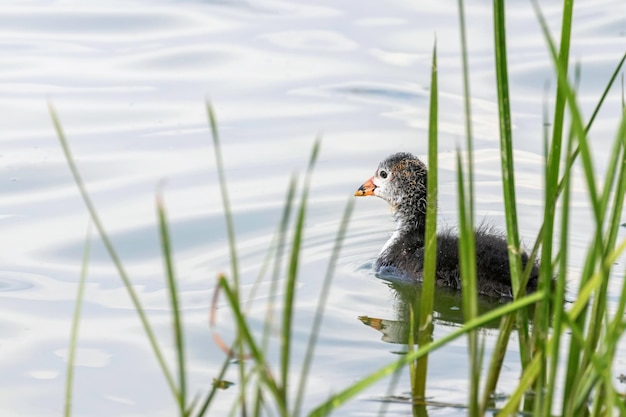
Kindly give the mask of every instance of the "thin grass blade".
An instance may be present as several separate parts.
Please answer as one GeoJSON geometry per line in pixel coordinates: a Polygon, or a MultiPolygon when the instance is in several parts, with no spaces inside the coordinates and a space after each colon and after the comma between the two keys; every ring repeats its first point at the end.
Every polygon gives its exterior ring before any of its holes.
{"type": "Polygon", "coordinates": [[[524,308],[535,303],[543,297],[545,297],[545,293],[539,291],[507,304],[506,304],[466,322],[464,326],[450,333],[415,351],[403,356],[401,359],[383,367],[363,378],[359,381],[336,394],[332,395],[329,399],[317,407],[308,415],[311,417],[321,417],[329,415],[331,412],[379,380],[396,372],[403,366],[433,351],[482,326],[505,315],[516,312],[519,308],[524,308]]]}
{"type": "Polygon", "coordinates": [[[302,242],[303,238],[308,196],[313,169],[319,153],[320,145],[320,138],[315,141],[305,177],[294,233],[287,275],[287,279],[285,291],[284,308],[282,324],[281,343],[281,381],[283,388],[283,400],[286,404],[287,398],[287,390],[289,385],[288,374],[290,362],[292,325],[293,317],[293,310],[295,298],[295,287],[297,276],[302,242]]]}
{"type": "Polygon", "coordinates": [[[66,372],[67,373],[65,391],[64,417],[71,417],[71,412],[74,374],[74,368],[80,320],[84,295],[85,284],[88,271],[88,265],[91,243],[92,226],[89,222],[85,239],[80,277],[77,292],[71,328],[70,339],[66,372]]]}
{"type": "MultiPolygon", "coordinates": [[[[494,0],[493,4],[494,16],[494,27],[495,57],[498,99],[502,180],[505,210],[510,270],[514,299],[525,292],[525,280],[522,276],[521,254],[520,241],[517,220],[517,210],[515,190],[513,150],[513,140],[512,136],[510,102],[508,83],[508,71],[506,41],[505,2],[498,0],[494,0]]],[[[513,316],[504,319],[502,323],[486,379],[481,406],[481,415],[485,411],[492,395],[495,390],[513,327],[513,316]]],[[[519,344],[522,363],[528,363],[530,355],[526,351],[528,335],[525,324],[527,320],[526,309],[518,311],[519,344]]]]}
{"type": "Polygon", "coordinates": [[[228,237],[231,263],[231,272],[235,285],[233,289],[239,291],[239,284],[238,261],[236,246],[236,236],[234,222],[228,192],[220,140],[216,117],[211,103],[207,100],[206,105],[207,116],[211,128],[212,138],[214,146],[217,171],[220,187],[228,237]]]}
{"type": "MultiPolygon", "coordinates": [[[[473,140],[471,124],[471,110],[468,55],[465,21],[464,0],[458,0],[458,5],[463,77],[466,138],[467,166],[467,173],[463,174],[460,153],[457,162],[459,189],[459,250],[461,275],[463,281],[462,285],[463,307],[465,320],[472,320],[477,314],[476,262],[474,226],[474,185],[473,140]],[[467,187],[463,181],[467,179],[467,187]]],[[[478,392],[481,364],[479,359],[482,355],[479,351],[477,333],[469,332],[468,337],[470,364],[469,416],[479,416],[478,392]]]]}
{"type": "MultiPolygon", "coordinates": [[[[293,175],[290,181],[277,234],[277,238],[276,249],[274,258],[272,279],[270,287],[270,300],[275,300],[278,292],[278,283],[286,242],[289,223],[293,209],[293,205],[296,192],[297,177],[293,175]]],[[[274,313],[273,302],[269,301],[267,307],[262,344],[264,352],[268,350],[269,339],[272,323],[274,323],[274,313]]]]}
{"type": "MultiPolygon", "coordinates": [[[[215,113],[208,99],[206,103],[207,116],[211,129],[211,133],[214,146],[217,171],[221,193],[228,238],[232,277],[234,285],[231,289],[235,294],[235,298],[239,300],[240,281],[239,278],[238,258],[236,246],[236,235],[234,221],[228,191],[223,160],[221,144],[215,113]]],[[[240,387],[240,392],[246,393],[245,362],[241,361],[238,364],[240,387]]],[[[239,327],[235,342],[240,353],[243,354],[242,340],[239,327]]],[[[241,400],[242,413],[245,417],[247,413],[245,400],[241,400]]]]}
{"type": "Polygon", "coordinates": [[[287,415],[286,403],[283,400],[283,393],[266,362],[264,353],[259,347],[252,334],[251,330],[240,306],[237,296],[225,276],[221,275],[218,279],[218,286],[223,291],[226,298],[230,305],[233,317],[237,324],[239,332],[239,336],[250,351],[250,355],[258,369],[258,374],[261,380],[267,387],[269,392],[273,394],[274,399],[282,415],[287,415]]]}
{"type": "Polygon", "coordinates": [[[186,372],[185,351],[182,320],[178,297],[178,293],[172,255],[172,250],[161,186],[157,193],[156,205],[159,222],[159,231],[161,242],[162,253],[165,265],[166,286],[168,291],[172,313],[172,322],[178,370],[179,395],[177,401],[181,417],[184,417],[186,413],[186,372]]]}
{"type": "Polygon", "coordinates": [[[317,306],[314,320],[311,329],[302,367],[300,373],[301,375],[299,383],[294,407],[293,416],[299,416],[306,389],[306,385],[312,361],[314,356],[314,352],[323,319],[324,312],[337,262],[347,230],[353,209],[355,200],[351,197],[346,205],[342,218],[328,265],[317,306]]]}
{"type": "Polygon", "coordinates": [[[525,369],[518,385],[513,393],[509,398],[503,408],[499,410],[498,415],[507,416],[513,416],[518,414],[519,405],[524,395],[535,381],[541,370],[542,354],[535,354],[528,365],[525,369]]]}
{"type": "Polygon", "coordinates": [[[51,103],[48,103],[48,108],[59,140],[71,172],[89,213],[92,221],[96,228],[105,247],[115,266],[134,307],[138,315],[143,328],[149,340],[150,345],[162,371],[171,392],[176,399],[179,395],[171,373],[168,368],[161,350],[140,300],[137,294],[107,233],[98,215],[94,205],[87,191],[81,176],[72,156],[70,149],[58,117],[51,103]]]}
{"type": "MultiPolygon", "coordinates": [[[[420,347],[430,343],[432,331],[432,322],[435,291],[435,275],[437,260],[437,205],[438,183],[438,148],[437,144],[438,126],[438,90],[437,67],[437,47],[435,42],[432,55],[429,119],[429,147],[427,187],[427,205],[425,239],[425,257],[421,295],[419,299],[419,331],[418,340],[420,347]]],[[[414,378],[413,391],[414,398],[425,398],[428,363],[428,356],[426,355],[417,362],[414,378]]]]}

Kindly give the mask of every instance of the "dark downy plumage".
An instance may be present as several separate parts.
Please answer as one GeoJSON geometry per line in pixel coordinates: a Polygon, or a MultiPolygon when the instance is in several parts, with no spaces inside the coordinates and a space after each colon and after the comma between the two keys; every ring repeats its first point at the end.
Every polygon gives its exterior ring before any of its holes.
{"type": "MultiPolygon", "coordinates": [[[[355,195],[360,196],[374,195],[385,200],[391,205],[397,229],[381,251],[375,264],[376,271],[379,275],[406,278],[421,281],[424,262],[424,257],[427,187],[427,168],[418,158],[409,153],[396,153],[381,162],[375,174],[358,189],[355,195]]],[[[506,237],[492,228],[481,225],[475,232],[477,283],[478,293],[494,297],[512,297],[512,290],[506,237]]],[[[460,289],[462,285],[459,266],[458,236],[449,230],[438,234],[437,239],[437,254],[436,285],[460,289]]],[[[537,290],[538,266],[534,263],[526,290],[530,292],[537,290]]],[[[528,261],[528,255],[523,251],[522,262],[525,268],[528,261]]]]}

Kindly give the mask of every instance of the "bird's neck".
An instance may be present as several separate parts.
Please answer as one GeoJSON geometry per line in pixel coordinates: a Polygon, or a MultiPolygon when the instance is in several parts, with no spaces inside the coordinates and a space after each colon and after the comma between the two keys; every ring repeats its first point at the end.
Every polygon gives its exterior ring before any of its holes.
{"type": "Polygon", "coordinates": [[[420,218],[416,219],[407,219],[395,215],[396,225],[396,230],[383,247],[379,254],[379,263],[381,258],[392,264],[399,262],[409,254],[413,253],[417,250],[425,246],[425,219],[420,218]],[[399,260],[394,258],[399,257],[399,260]]]}
{"type": "Polygon", "coordinates": [[[405,210],[404,207],[398,207],[394,214],[394,219],[396,223],[396,233],[400,235],[411,236],[418,241],[424,242],[426,219],[426,214],[420,210],[416,210],[417,206],[411,205],[409,210],[405,210]]]}

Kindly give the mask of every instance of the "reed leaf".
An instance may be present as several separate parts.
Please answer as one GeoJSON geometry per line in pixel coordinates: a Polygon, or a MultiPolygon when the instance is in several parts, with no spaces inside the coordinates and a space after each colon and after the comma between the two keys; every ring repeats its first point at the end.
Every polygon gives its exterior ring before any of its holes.
{"type": "Polygon", "coordinates": [[[174,397],[178,398],[179,394],[170,371],[169,371],[162,352],[141,302],[137,294],[108,235],[92,201],[88,193],[77,166],[74,160],[59,119],[51,103],[48,103],[48,109],[67,162],[75,182],[91,218],[110,257],[118,272],[135,310],[137,313],[145,333],[170,390],[174,397]]]}
{"type": "Polygon", "coordinates": [[[293,317],[293,311],[295,296],[295,287],[297,276],[304,230],[304,225],[306,214],[308,196],[313,169],[319,153],[320,145],[319,137],[315,142],[313,147],[304,181],[299,209],[296,221],[289,262],[287,273],[287,279],[285,291],[284,308],[282,320],[281,345],[280,353],[281,371],[282,392],[285,409],[287,407],[287,390],[289,386],[288,374],[290,363],[292,325],[293,317]]]}
{"type": "MultiPolygon", "coordinates": [[[[466,135],[467,173],[463,173],[460,152],[457,157],[459,217],[459,258],[462,281],[462,292],[464,316],[465,320],[472,320],[478,315],[477,301],[476,262],[474,224],[474,194],[473,141],[471,123],[471,109],[469,75],[464,5],[463,0],[458,0],[459,20],[464,92],[465,125],[466,135]]],[[[468,342],[470,362],[469,388],[469,416],[479,416],[478,390],[482,358],[482,354],[479,350],[477,333],[471,331],[468,335],[468,342]]]]}
{"type": "Polygon", "coordinates": [[[159,188],[156,201],[157,213],[159,221],[159,233],[161,241],[162,254],[165,265],[166,289],[167,287],[172,313],[172,318],[173,332],[175,339],[175,348],[177,360],[179,382],[178,396],[177,401],[181,417],[186,416],[186,369],[183,327],[178,297],[178,293],[172,255],[172,250],[162,192],[162,188],[159,188]]]}
{"type": "Polygon", "coordinates": [[[255,364],[258,368],[258,374],[261,380],[272,394],[282,415],[287,415],[287,409],[282,390],[273,375],[265,359],[264,353],[259,347],[253,336],[250,328],[241,308],[237,295],[224,275],[218,276],[218,286],[224,293],[233,313],[233,317],[238,327],[238,334],[241,340],[250,351],[250,355],[255,364]]]}
{"type": "MultiPolygon", "coordinates": [[[[274,320],[274,302],[278,297],[278,285],[285,248],[289,223],[293,210],[293,206],[296,193],[296,189],[297,179],[296,175],[292,175],[288,188],[286,197],[275,241],[276,243],[273,265],[273,271],[270,285],[269,298],[266,311],[262,342],[262,351],[268,351],[269,347],[269,340],[274,320]]],[[[255,402],[255,417],[260,411],[260,402],[262,398],[262,386],[257,386],[257,399],[255,402]]]]}
{"type": "Polygon", "coordinates": [[[538,291],[507,304],[505,304],[475,318],[467,321],[462,327],[440,338],[425,346],[421,347],[416,351],[407,354],[398,360],[377,370],[339,392],[333,395],[326,401],[314,409],[309,415],[311,417],[321,417],[329,415],[331,412],[385,376],[391,375],[403,366],[450,343],[458,338],[467,334],[490,322],[508,314],[515,313],[518,309],[526,307],[535,303],[543,297],[545,297],[545,293],[538,291]]]}
{"type": "Polygon", "coordinates": [[[494,29],[495,51],[496,75],[498,99],[500,141],[501,170],[506,222],[507,240],[509,247],[509,259],[513,296],[516,297],[519,290],[524,294],[526,289],[520,285],[522,270],[520,241],[517,220],[517,211],[515,186],[513,150],[513,141],[511,125],[511,117],[507,62],[505,11],[505,3],[500,0],[494,0],[493,4],[494,14],[494,29]]]}
{"type": "Polygon", "coordinates": [[[353,209],[355,200],[351,196],[348,200],[342,217],[328,264],[317,305],[315,316],[311,329],[302,367],[300,371],[300,379],[296,396],[295,403],[292,415],[299,416],[306,389],[307,381],[309,374],[312,361],[314,356],[314,352],[324,315],[324,311],[330,290],[335,269],[347,230],[353,209]]]}
{"type": "MultiPolygon", "coordinates": [[[[437,68],[437,49],[435,41],[432,56],[429,119],[429,147],[427,187],[427,205],[425,239],[425,249],[422,291],[419,299],[420,305],[413,308],[419,308],[419,333],[418,337],[420,346],[427,345],[430,341],[432,330],[432,322],[435,291],[435,276],[437,261],[437,205],[438,183],[438,148],[437,144],[438,124],[438,91],[437,68]]],[[[417,362],[416,371],[412,378],[413,383],[413,396],[419,398],[425,398],[428,363],[428,356],[426,355],[417,362]]]]}
{"type": "Polygon", "coordinates": [[[91,243],[92,225],[89,223],[87,230],[83,252],[82,263],[76,298],[70,334],[70,341],[68,351],[68,355],[66,371],[65,397],[64,408],[64,417],[70,417],[71,413],[73,389],[74,373],[74,368],[80,321],[84,296],[84,292],[88,269],[88,262],[90,253],[91,243]]]}
{"type": "MultiPolygon", "coordinates": [[[[235,298],[239,300],[238,294],[240,287],[238,265],[238,258],[236,246],[236,233],[228,191],[223,160],[216,116],[211,103],[207,100],[205,104],[208,120],[211,130],[211,135],[214,147],[216,165],[226,224],[228,239],[232,278],[234,284],[232,290],[236,294],[235,298]]],[[[238,367],[240,385],[240,393],[246,393],[245,363],[242,362],[238,367]]],[[[240,354],[243,354],[243,348],[238,328],[238,334],[235,340],[235,344],[238,348],[240,354]]],[[[246,415],[246,403],[243,399],[241,402],[242,409],[242,413],[246,415]]]]}
{"type": "Polygon", "coordinates": [[[518,385],[505,404],[500,411],[499,409],[498,415],[507,416],[516,415],[520,404],[524,395],[535,381],[541,371],[542,362],[543,362],[542,354],[535,354],[524,370],[522,376],[518,385]]]}
{"type": "Polygon", "coordinates": [[[238,291],[239,287],[238,259],[236,247],[236,236],[234,222],[228,192],[227,182],[225,176],[225,172],[216,117],[211,103],[207,100],[205,104],[209,123],[211,130],[211,134],[214,146],[215,157],[222,201],[226,223],[228,237],[231,265],[231,273],[235,284],[234,291],[238,291]]]}
{"type": "MultiPolygon", "coordinates": [[[[514,172],[513,143],[511,124],[507,61],[505,11],[504,1],[494,0],[493,4],[494,16],[494,33],[496,74],[498,99],[502,180],[505,210],[511,280],[514,298],[525,293],[525,286],[530,272],[529,268],[525,278],[522,276],[521,251],[517,219],[514,172]]],[[[491,396],[495,390],[513,326],[514,316],[505,318],[501,325],[500,330],[486,379],[481,406],[481,415],[485,412],[491,396]]],[[[526,348],[528,333],[525,323],[528,319],[526,309],[518,310],[518,321],[520,353],[523,364],[527,364],[530,359],[526,348]]],[[[533,265],[531,259],[528,266],[533,265]]]]}

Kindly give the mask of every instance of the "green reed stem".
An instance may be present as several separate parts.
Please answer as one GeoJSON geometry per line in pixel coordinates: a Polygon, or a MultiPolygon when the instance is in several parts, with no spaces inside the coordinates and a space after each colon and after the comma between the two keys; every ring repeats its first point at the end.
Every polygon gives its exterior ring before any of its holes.
{"type": "Polygon", "coordinates": [[[530,362],[525,368],[519,383],[514,392],[509,397],[507,402],[503,408],[499,410],[498,415],[507,416],[514,416],[518,414],[517,410],[519,409],[520,402],[536,380],[541,370],[543,359],[543,353],[537,353],[532,358],[530,362]]]}
{"type": "MultiPolygon", "coordinates": [[[[500,0],[494,0],[494,29],[496,76],[498,97],[501,161],[502,180],[507,232],[507,240],[509,247],[509,258],[511,278],[513,289],[513,296],[516,297],[519,289],[521,273],[522,273],[520,241],[517,220],[513,149],[513,141],[511,125],[511,117],[507,62],[505,11],[505,3],[500,0]]],[[[521,288],[524,295],[524,288],[521,288]]]]}
{"type": "Polygon", "coordinates": [[[568,254],[568,244],[571,195],[571,186],[572,166],[566,162],[571,156],[573,152],[574,140],[570,133],[567,143],[567,150],[564,156],[565,160],[563,178],[563,193],[561,203],[561,213],[559,259],[558,275],[553,298],[552,336],[547,342],[547,349],[550,354],[547,354],[547,361],[548,365],[546,379],[546,388],[542,390],[545,394],[545,399],[542,403],[542,408],[540,412],[545,415],[550,415],[552,410],[556,384],[557,371],[559,366],[559,352],[561,344],[561,339],[560,334],[562,333],[564,324],[563,318],[564,312],[562,306],[565,301],[565,286],[567,278],[567,267],[569,259],[568,254]]]}
{"type": "MultiPolygon", "coordinates": [[[[271,286],[269,299],[274,301],[277,290],[278,273],[277,270],[280,265],[280,260],[282,256],[287,226],[293,203],[293,198],[295,195],[295,177],[292,177],[290,183],[282,217],[281,218],[277,239],[272,240],[277,244],[273,244],[275,251],[275,271],[271,286]]],[[[268,302],[268,309],[265,322],[261,347],[261,351],[267,351],[271,326],[273,321],[272,310],[272,302],[268,302]]],[[[200,406],[196,416],[201,417],[207,414],[214,397],[218,389],[218,384],[213,384],[207,395],[200,406]]],[[[227,356],[224,361],[216,379],[218,381],[222,381],[228,368],[232,362],[231,357],[227,356]]],[[[263,386],[259,384],[257,387],[257,399],[255,402],[256,408],[253,412],[253,415],[258,415],[261,399],[263,386]]],[[[233,351],[237,348],[239,341],[235,341],[228,350],[233,351]]],[[[251,290],[246,307],[249,307],[254,294],[251,290]]],[[[258,283],[263,275],[263,271],[260,271],[257,281],[258,283]]],[[[272,251],[272,246],[268,250],[268,257],[272,251]]],[[[268,260],[265,260],[263,270],[268,260]]]]}
{"type": "Polygon", "coordinates": [[[258,369],[258,374],[262,383],[264,383],[268,390],[272,395],[282,416],[288,415],[284,398],[283,390],[276,381],[265,359],[264,353],[255,341],[248,323],[242,310],[236,293],[232,288],[225,276],[221,275],[218,278],[218,286],[224,293],[230,305],[234,320],[237,324],[241,341],[247,346],[250,351],[251,359],[258,369]]]}
{"type": "Polygon", "coordinates": [[[325,307],[328,299],[336,266],[343,243],[354,206],[355,199],[350,196],[345,208],[328,264],[318,302],[315,315],[311,329],[302,367],[300,371],[301,376],[298,386],[294,408],[292,415],[299,416],[306,389],[307,381],[314,354],[315,348],[323,320],[325,307]]]}
{"type": "MultiPolygon", "coordinates": [[[[564,115],[567,96],[562,85],[567,84],[567,74],[573,2],[569,0],[564,1],[560,49],[558,57],[555,50],[553,50],[554,61],[558,72],[563,74],[563,78],[559,75],[557,82],[557,91],[552,136],[546,166],[544,220],[542,242],[542,262],[540,266],[540,279],[538,286],[542,288],[549,288],[549,280],[553,276],[552,261],[552,251],[558,187],[564,115]]],[[[533,350],[545,352],[545,340],[547,336],[549,313],[549,303],[542,303],[536,309],[535,326],[533,330],[533,350]]],[[[537,407],[543,409],[541,393],[544,379],[542,378],[535,390],[539,393],[537,407]]],[[[538,11],[538,5],[533,1],[534,5],[538,11]]]]}
{"type": "MultiPolygon", "coordinates": [[[[588,132],[592,126],[596,116],[601,108],[608,93],[612,87],[615,80],[626,60],[626,52],[616,67],[599,100],[589,121],[585,127],[585,132],[588,132]]],[[[536,258],[544,235],[545,227],[543,223],[537,235],[537,239],[529,256],[530,262],[536,258]]],[[[549,125],[547,122],[547,114],[544,114],[544,132],[546,135],[544,138],[545,147],[544,154],[548,155],[547,143],[549,142],[548,137],[547,128],[549,125]]],[[[563,176],[559,181],[556,193],[553,199],[557,200],[562,193],[566,180],[563,176]]],[[[572,167],[580,152],[577,145],[566,163],[572,167]]]]}
{"type": "MultiPolygon", "coordinates": [[[[272,267],[273,261],[276,257],[277,243],[278,235],[275,233],[272,238],[265,255],[254,282],[246,298],[245,306],[245,310],[249,311],[254,301],[256,300],[257,292],[263,282],[267,272],[272,267]]],[[[273,304],[268,303],[268,307],[273,304]]]]}
{"type": "MultiPolygon", "coordinates": [[[[500,136],[502,182],[504,199],[511,280],[514,298],[524,294],[527,280],[522,277],[521,251],[517,219],[513,150],[513,140],[512,136],[506,41],[505,3],[500,0],[494,0],[493,4],[494,16],[494,31],[496,78],[497,82],[500,136]]],[[[500,327],[500,331],[494,351],[486,379],[481,406],[481,414],[484,413],[497,384],[511,333],[514,327],[514,317],[510,316],[505,318],[500,327]]],[[[528,330],[526,324],[528,320],[527,309],[518,310],[517,318],[520,352],[520,356],[523,366],[527,365],[531,359],[527,348],[528,330]]],[[[531,258],[528,264],[531,268],[533,262],[531,258]]]]}
{"type": "Polygon", "coordinates": [[[538,291],[534,293],[521,298],[510,303],[505,304],[484,314],[467,321],[462,327],[440,338],[425,346],[421,347],[416,351],[409,353],[398,360],[377,370],[336,394],[332,395],[328,400],[317,407],[309,414],[309,417],[320,417],[327,416],[334,410],[370,386],[384,377],[392,374],[405,365],[455,340],[460,337],[469,333],[486,324],[503,316],[516,312],[519,308],[524,308],[535,303],[546,295],[542,292],[538,291]]]}
{"type": "MultiPolygon", "coordinates": [[[[472,320],[478,315],[477,301],[476,262],[474,224],[474,180],[473,157],[473,141],[471,125],[471,110],[469,74],[464,6],[463,0],[458,0],[463,78],[466,137],[467,167],[467,177],[463,174],[461,161],[459,153],[457,162],[459,189],[459,249],[462,284],[463,306],[465,320],[472,320]],[[467,179],[467,185],[463,180],[467,179]]],[[[479,416],[479,407],[478,398],[480,371],[482,359],[482,354],[478,346],[478,335],[474,332],[469,332],[468,337],[470,364],[469,416],[479,416]]]]}
{"type": "MultiPolygon", "coordinates": [[[[236,298],[239,302],[239,294],[240,284],[238,268],[238,259],[236,245],[236,235],[226,180],[218,128],[214,111],[208,99],[205,104],[208,119],[211,129],[211,134],[214,146],[216,165],[222,199],[227,231],[231,265],[231,271],[234,284],[232,290],[235,292],[236,298]]],[[[241,384],[240,391],[244,397],[246,391],[245,362],[240,362],[238,367],[239,373],[239,379],[241,384]]],[[[238,351],[243,355],[243,346],[238,328],[235,344],[238,346],[238,351]]],[[[241,402],[243,416],[247,415],[245,398],[241,402]]]]}
{"type": "Polygon", "coordinates": [[[139,317],[141,323],[171,392],[177,399],[179,394],[171,374],[168,368],[144,309],[138,296],[107,233],[106,232],[93,203],[87,191],[81,176],[75,163],[58,117],[51,103],[48,103],[48,108],[59,140],[72,175],[90,215],[93,223],[98,231],[104,245],[115,266],[134,307],[139,317]]]}
{"type": "Polygon", "coordinates": [[[282,392],[285,410],[287,408],[287,401],[289,382],[289,370],[292,334],[293,311],[295,296],[295,288],[301,251],[308,197],[313,169],[319,153],[320,145],[319,137],[314,144],[304,181],[301,198],[300,205],[297,216],[287,274],[287,279],[284,303],[284,308],[282,320],[281,345],[280,351],[282,392]]]}
{"type": "MultiPolygon", "coordinates": [[[[218,384],[214,383],[199,408],[197,413],[194,415],[197,417],[202,417],[207,415],[213,400],[217,392],[218,388],[218,384]]],[[[231,363],[231,358],[227,356],[223,363],[216,378],[215,376],[216,381],[221,381],[224,379],[227,370],[231,363]]],[[[233,343],[230,347],[231,351],[236,347],[236,343],[233,343]]]]}
{"type": "Polygon", "coordinates": [[[228,236],[231,264],[231,271],[234,282],[234,290],[239,291],[238,257],[236,247],[236,236],[234,222],[229,198],[224,166],[219,136],[219,132],[215,115],[212,105],[207,100],[206,105],[207,115],[211,130],[215,153],[215,158],[224,212],[228,236]]]}
{"type": "MultiPolygon", "coordinates": [[[[559,180],[560,162],[562,150],[564,117],[566,103],[570,98],[565,91],[568,86],[567,78],[574,0],[564,0],[559,52],[557,57],[556,50],[552,45],[553,60],[558,72],[556,98],[551,147],[548,157],[546,178],[544,222],[546,229],[542,242],[542,257],[543,261],[540,266],[541,272],[538,287],[547,289],[551,287],[554,274],[552,266],[554,228],[559,180]]],[[[545,352],[545,345],[550,323],[550,302],[543,302],[537,305],[533,330],[533,347],[535,351],[545,352]]],[[[539,384],[535,388],[538,393],[535,411],[545,410],[552,405],[543,403],[544,398],[542,394],[545,381],[545,372],[541,372],[539,384]]],[[[577,122],[582,128],[582,119],[578,118],[577,122]]],[[[561,245],[562,250],[568,251],[566,246],[561,245]]],[[[566,255],[561,251],[561,257],[566,255]]],[[[560,304],[555,307],[560,309],[560,304]]]]}
{"type": "Polygon", "coordinates": [[[273,303],[278,291],[278,282],[280,274],[281,261],[283,258],[290,217],[293,209],[293,203],[296,191],[297,178],[294,174],[290,180],[277,233],[273,263],[273,270],[269,293],[270,295],[270,302],[268,302],[264,326],[262,347],[264,351],[268,350],[269,338],[274,317],[273,303]]]}
{"type": "MultiPolygon", "coordinates": [[[[611,179],[606,183],[602,195],[598,195],[588,140],[583,129],[580,112],[576,104],[574,90],[567,84],[566,69],[559,65],[554,46],[545,21],[537,3],[533,2],[534,7],[558,71],[560,92],[566,97],[571,115],[572,130],[579,146],[586,183],[595,221],[595,235],[584,267],[581,284],[585,290],[593,282],[597,292],[594,297],[589,319],[586,320],[587,303],[583,306],[577,322],[572,324],[576,328],[583,328],[588,321],[587,336],[582,343],[577,338],[573,338],[570,344],[563,409],[566,415],[584,412],[586,406],[585,400],[590,392],[585,387],[589,387],[590,379],[596,380],[595,376],[586,373],[589,363],[595,363],[601,358],[598,343],[607,339],[599,339],[606,314],[606,294],[610,265],[603,261],[612,250],[613,245],[611,232],[606,238],[603,233],[603,220],[606,215],[606,197],[612,188],[611,179]],[[599,271],[593,277],[591,273],[595,265],[599,265],[599,271]],[[582,349],[582,361],[579,356],[582,349]]],[[[595,391],[608,392],[612,387],[605,384],[598,387],[595,391]]],[[[609,228],[617,227],[617,223],[609,224],[609,228]]],[[[603,375],[603,371],[599,371],[596,375],[603,375]]],[[[572,328],[572,335],[577,332],[572,328]]],[[[623,204],[620,200],[617,204],[623,204]]],[[[596,400],[602,397],[596,396],[596,400]]]]}
{"type": "MultiPolygon", "coordinates": [[[[437,260],[437,205],[438,183],[438,148],[437,144],[438,130],[438,91],[437,68],[437,49],[435,41],[432,56],[429,121],[429,153],[428,164],[429,170],[427,180],[427,210],[426,217],[425,244],[423,280],[419,309],[419,331],[418,338],[420,347],[429,344],[431,339],[435,286],[435,276],[437,260]]],[[[417,363],[416,371],[413,377],[413,396],[419,398],[425,398],[428,363],[428,356],[424,355],[417,363]]]]}
{"type": "Polygon", "coordinates": [[[498,336],[493,351],[488,372],[486,376],[482,400],[480,408],[480,415],[484,415],[491,402],[492,395],[494,394],[503,364],[510,336],[515,324],[514,316],[510,315],[503,318],[501,321],[498,332],[498,336]]]}
{"type": "Polygon", "coordinates": [[[89,222],[85,239],[80,276],[71,327],[66,373],[64,413],[64,417],[71,417],[73,387],[74,373],[74,368],[80,321],[84,296],[85,283],[88,271],[88,263],[91,245],[92,226],[89,222]]]}
{"type": "Polygon", "coordinates": [[[624,206],[623,192],[624,182],[624,172],[626,168],[624,164],[626,149],[626,132],[624,110],[623,114],[614,145],[610,154],[611,158],[606,171],[604,189],[601,200],[601,208],[604,213],[613,194],[613,207],[607,227],[607,241],[605,245],[605,255],[614,247],[617,237],[620,220],[622,216],[622,210],[624,206]]]}
{"type": "MultiPolygon", "coordinates": [[[[468,200],[472,200],[472,196],[466,196],[465,180],[460,151],[457,149],[457,178],[459,201],[459,249],[464,317],[466,321],[474,319],[478,315],[477,310],[476,260],[474,241],[474,232],[467,208],[468,200]]],[[[469,395],[469,416],[479,416],[478,393],[482,353],[478,349],[478,336],[476,332],[468,332],[468,341],[470,368],[470,375],[469,382],[470,386],[469,395]]]]}
{"type": "MultiPolygon", "coordinates": [[[[289,222],[293,209],[293,205],[296,192],[297,176],[293,175],[290,181],[277,233],[276,245],[273,263],[273,270],[266,312],[261,345],[263,351],[268,351],[270,336],[274,320],[274,302],[278,297],[278,285],[286,243],[289,222]]],[[[256,410],[260,413],[260,404],[257,403],[261,400],[262,390],[260,385],[257,389],[257,401],[256,410]]]]}
{"type": "Polygon", "coordinates": [[[469,218],[473,221],[474,217],[474,207],[472,199],[474,195],[473,149],[473,139],[471,119],[471,100],[469,76],[469,68],[467,48],[466,29],[465,21],[464,4],[463,0],[458,0],[459,20],[461,50],[462,66],[463,86],[465,121],[466,143],[466,147],[468,162],[467,176],[468,184],[468,194],[470,198],[469,204],[467,208],[469,218]]]}
{"type": "Polygon", "coordinates": [[[172,312],[172,318],[173,332],[175,339],[175,347],[177,360],[179,381],[179,394],[177,400],[181,417],[185,417],[186,413],[186,368],[183,329],[181,314],[178,297],[178,293],[172,255],[173,251],[171,245],[171,240],[169,234],[163,197],[161,187],[157,194],[156,203],[162,252],[165,265],[166,286],[168,290],[172,312]]]}

